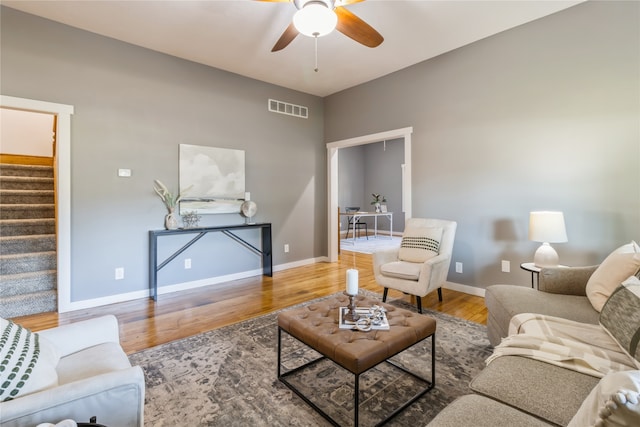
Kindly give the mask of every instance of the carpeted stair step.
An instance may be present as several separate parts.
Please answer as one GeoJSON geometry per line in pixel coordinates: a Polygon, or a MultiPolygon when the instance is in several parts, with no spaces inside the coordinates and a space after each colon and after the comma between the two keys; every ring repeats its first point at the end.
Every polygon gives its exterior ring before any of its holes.
{"type": "Polygon", "coordinates": [[[57,310],[57,271],[54,170],[52,166],[5,164],[0,164],[0,317],[9,318],[57,310]]]}
{"type": "Polygon", "coordinates": [[[23,176],[38,177],[53,178],[53,166],[30,165],[8,164],[0,164],[0,175],[5,176],[23,176]]]}
{"type": "Polygon", "coordinates": [[[5,318],[11,318],[39,313],[49,312],[53,312],[57,311],[57,292],[54,290],[49,290],[32,293],[12,296],[4,298],[0,298],[0,317],[5,318]]]}
{"type": "Polygon", "coordinates": [[[0,189],[0,199],[3,204],[51,204],[55,203],[53,190],[10,190],[0,189]]]}
{"type": "Polygon", "coordinates": [[[38,177],[16,176],[0,176],[0,188],[7,190],[51,190],[53,187],[54,181],[52,177],[38,177]]]}
{"type": "Polygon", "coordinates": [[[46,218],[42,219],[0,219],[0,236],[17,236],[30,235],[55,234],[55,218],[46,218]]]}
{"type": "Polygon", "coordinates": [[[3,255],[24,253],[39,252],[54,251],[57,249],[56,234],[45,234],[43,235],[9,236],[4,236],[0,237],[0,254],[3,255]]]}
{"type": "Polygon", "coordinates": [[[47,270],[53,270],[57,268],[57,257],[55,251],[50,251],[46,252],[40,252],[24,254],[18,254],[0,255],[0,275],[8,275],[47,270]]]}
{"type": "Polygon", "coordinates": [[[13,296],[26,293],[33,293],[54,290],[57,288],[57,274],[56,270],[43,271],[15,274],[1,275],[0,292],[0,298],[13,296]]]}
{"type": "Polygon", "coordinates": [[[4,203],[0,205],[0,219],[28,219],[51,218],[55,217],[55,204],[4,204],[4,203]]]}

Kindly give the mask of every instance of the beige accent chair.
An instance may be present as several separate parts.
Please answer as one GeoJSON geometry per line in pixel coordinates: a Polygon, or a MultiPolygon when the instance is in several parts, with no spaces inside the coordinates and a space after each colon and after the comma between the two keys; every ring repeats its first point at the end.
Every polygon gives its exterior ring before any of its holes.
{"type": "Polygon", "coordinates": [[[143,370],[138,366],[132,367],[126,354],[119,343],[119,327],[117,319],[112,315],[108,315],[37,332],[41,338],[52,344],[60,358],[55,369],[59,385],[17,397],[0,403],[0,426],[5,427],[35,426],[41,423],[56,423],[70,418],[78,423],[87,422],[94,416],[98,424],[113,427],[143,427],[145,384],[143,370]]]}
{"type": "Polygon", "coordinates": [[[441,288],[447,278],[451,261],[457,223],[453,221],[437,219],[412,218],[407,220],[403,237],[403,244],[400,248],[378,251],[373,254],[373,263],[374,275],[378,284],[384,287],[383,300],[385,303],[389,289],[393,289],[416,296],[418,312],[422,313],[422,297],[437,289],[439,300],[442,301],[442,293],[441,288]],[[438,230],[442,230],[438,247],[432,249],[437,249],[437,253],[433,252],[426,256],[414,255],[422,251],[415,249],[409,249],[414,253],[406,252],[409,241],[416,236],[427,237],[433,240],[437,240],[438,230]]]}

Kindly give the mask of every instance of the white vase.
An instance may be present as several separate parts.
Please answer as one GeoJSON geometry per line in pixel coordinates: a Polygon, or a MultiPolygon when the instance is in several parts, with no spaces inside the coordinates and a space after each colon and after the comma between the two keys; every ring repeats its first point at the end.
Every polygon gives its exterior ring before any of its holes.
{"type": "Polygon", "coordinates": [[[380,203],[375,203],[375,211],[376,213],[380,213],[381,211],[381,207],[380,203]]]}
{"type": "Polygon", "coordinates": [[[168,230],[173,230],[178,228],[178,221],[173,211],[170,211],[165,217],[165,228],[168,230]]]}

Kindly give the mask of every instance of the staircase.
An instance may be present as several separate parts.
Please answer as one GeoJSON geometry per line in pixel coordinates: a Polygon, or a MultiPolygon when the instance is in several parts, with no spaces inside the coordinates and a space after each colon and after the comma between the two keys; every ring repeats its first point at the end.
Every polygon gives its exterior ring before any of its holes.
{"type": "Polygon", "coordinates": [[[57,311],[57,270],[55,204],[55,194],[53,172],[53,167],[49,166],[8,164],[0,164],[0,317],[9,318],[45,312],[57,311]]]}

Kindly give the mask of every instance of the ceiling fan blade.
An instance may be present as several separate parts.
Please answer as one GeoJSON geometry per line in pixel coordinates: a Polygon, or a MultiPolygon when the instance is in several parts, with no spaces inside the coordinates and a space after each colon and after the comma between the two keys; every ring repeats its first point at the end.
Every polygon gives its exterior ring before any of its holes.
{"type": "Polygon", "coordinates": [[[285,30],[281,36],[272,49],[271,52],[275,52],[283,49],[291,43],[299,33],[292,22],[285,30]]]}
{"type": "MultiPolygon", "coordinates": [[[[364,1],[366,0],[335,0],[334,6],[337,7],[339,7],[357,3],[364,1]]],[[[268,1],[270,0],[266,0],[268,1]]]]}
{"type": "Polygon", "coordinates": [[[343,7],[336,7],[334,10],[338,17],[338,21],[336,29],[345,35],[362,44],[371,48],[379,46],[383,42],[384,38],[372,27],[347,9],[343,7]]]}

